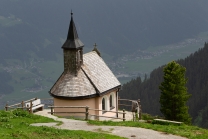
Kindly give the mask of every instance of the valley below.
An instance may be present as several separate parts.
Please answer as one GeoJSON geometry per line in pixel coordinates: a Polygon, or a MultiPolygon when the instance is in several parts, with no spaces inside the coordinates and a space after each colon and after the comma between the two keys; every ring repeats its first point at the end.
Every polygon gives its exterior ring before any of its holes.
{"type": "MultiPolygon", "coordinates": [[[[55,61],[48,61],[43,59],[39,59],[33,56],[28,62],[12,59],[8,59],[6,65],[0,65],[0,70],[10,74],[9,75],[13,78],[8,82],[14,89],[12,93],[4,93],[0,94],[0,108],[4,107],[6,103],[11,104],[25,100],[35,97],[42,98],[46,98],[50,97],[48,92],[52,86],[61,74],[63,70],[63,56],[57,53],[56,57],[57,57],[55,61]]],[[[198,49],[203,47],[203,45],[208,39],[208,32],[200,33],[200,34],[194,38],[187,39],[181,42],[164,46],[155,47],[151,47],[145,50],[139,50],[135,51],[130,54],[114,58],[104,54],[103,55],[104,60],[122,84],[123,84],[138,76],[144,78],[145,74],[149,74],[152,70],[169,62],[173,60],[184,58],[198,50],[198,49]]]]}

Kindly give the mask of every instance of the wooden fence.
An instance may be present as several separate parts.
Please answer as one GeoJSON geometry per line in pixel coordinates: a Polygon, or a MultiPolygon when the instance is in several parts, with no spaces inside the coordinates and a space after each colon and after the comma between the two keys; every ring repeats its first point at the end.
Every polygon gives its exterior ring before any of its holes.
{"type": "Polygon", "coordinates": [[[86,106],[48,106],[51,110],[52,111],[48,113],[51,113],[51,115],[58,113],[80,113],[85,114],[85,120],[86,120],[90,119],[87,117],[91,116],[98,117],[102,117],[116,119],[122,119],[123,121],[127,120],[125,118],[125,114],[126,114],[124,109],[123,108],[123,112],[107,111],[106,110],[92,109],[90,107],[86,106]],[[115,117],[104,116],[98,115],[94,115],[89,113],[90,110],[95,111],[101,111],[114,113],[119,114],[123,114],[123,118],[115,117]],[[82,108],[84,109],[83,112],[54,112],[54,108],[82,108]]]}
{"type": "MultiPolygon", "coordinates": [[[[51,112],[50,112],[52,115],[56,113],[80,113],[85,114],[85,118],[86,120],[90,119],[87,117],[91,116],[98,117],[102,117],[116,119],[120,119],[124,121],[126,120],[125,117],[125,109],[123,109],[123,112],[114,111],[110,111],[95,109],[93,109],[87,106],[52,106],[53,104],[53,98],[44,98],[46,99],[41,99],[41,103],[45,104],[46,105],[50,105],[47,107],[51,109],[51,112]],[[82,108],[84,109],[83,112],[54,112],[54,108],[82,108]],[[113,117],[105,116],[100,115],[90,114],[89,111],[101,111],[105,112],[116,113],[117,117],[113,117]],[[118,114],[123,114],[123,117],[121,118],[118,117],[118,114]]],[[[10,109],[14,109],[18,108],[21,109],[25,110],[24,109],[28,110],[28,109],[25,105],[25,103],[29,102],[32,103],[32,101],[37,100],[37,98],[32,98],[32,99],[24,101],[23,101],[20,103],[15,104],[11,105],[6,104],[5,109],[6,111],[10,109]]],[[[119,98],[118,101],[118,106],[123,106],[132,107],[132,104],[130,105],[120,103],[124,101],[129,102],[133,103],[137,100],[122,99],[119,98]]],[[[138,99],[137,101],[139,108],[139,119],[141,119],[142,111],[140,101],[140,99],[138,99]]]]}
{"type": "Polygon", "coordinates": [[[24,101],[23,101],[20,103],[18,103],[11,105],[6,104],[5,109],[7,111],[10,109],[15,109],[19,108],[20,109],[24,109],[22,110],[26,109],[25,104],[25,103],[33,101],[37,99],[38,98],[32,98],[32,99],[24,101]]]}
{"type": "MultiPolygon", "coordinates": [[[[138,111],[139,116],[139,120],[141,120],[142,116],[142,108],[140,103],[140,99],[139,99],[136,101],[137,100],[124,99],[120,99],[120,98],[119,96],[118,103],[118,107],[121,106],[132,107],[132,105],[133,102],[136,102],[138,103],[139,113],[138,111]],[[131,105],[130,105],[124,103],[120,103],[123,102],[130,102],[131,104],[131,105]]],[[[134,118],[133,117],[133,119],[134,119],[134,118]]]]}
{"type": "Polygon", "coordinates": [[[54,98],[41,98],[41,103],[44,104],[44,108],[48,108],[48,106],[53,106],[54,104],[54,98]]]}

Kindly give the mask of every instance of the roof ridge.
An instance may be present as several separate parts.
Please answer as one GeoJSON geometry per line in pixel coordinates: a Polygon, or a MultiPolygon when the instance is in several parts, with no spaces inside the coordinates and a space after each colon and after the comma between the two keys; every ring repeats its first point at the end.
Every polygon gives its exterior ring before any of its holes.
{"type": "Polygon", "coordinates": [[[88,52],[82,55],[87,55],[93,53],[97,54],[97,52],[93,51],[89,51],[91,52],[88,52]]]}

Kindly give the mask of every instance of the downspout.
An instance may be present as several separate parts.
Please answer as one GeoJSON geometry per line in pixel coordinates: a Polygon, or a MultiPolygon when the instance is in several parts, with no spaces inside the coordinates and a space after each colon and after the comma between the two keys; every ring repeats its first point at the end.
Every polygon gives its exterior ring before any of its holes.
{"type": "MultiPolygon", "coordinates": [[[[116,111],[118,112],[118,95],[119,89],[116,91],[116,111]]],[[[118,119],[118,113],[117,113],[116,117],[117,116],[118,119]]]]}

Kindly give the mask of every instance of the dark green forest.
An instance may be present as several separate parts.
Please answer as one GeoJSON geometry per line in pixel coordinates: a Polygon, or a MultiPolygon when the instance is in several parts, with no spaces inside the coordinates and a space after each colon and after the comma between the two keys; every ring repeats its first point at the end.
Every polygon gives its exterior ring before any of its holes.
{"type": "MultiPolygon", "coordinates": [[[[191,115],[192,119],[192,123],[201,127],[208,128],[208,93],[208,43],[205,43],[203,48],[200,49],[193,54],[184,59],[181,59],[177,61],[178,63],[186,68],[186,77],[188,81],[186,85],[188,89],[188,93],[192,95],[191,96],[187,103],[187,104],[189,108],[189,114],[191,115]]],[[[138,77],[123,85],[122,89],[119,93],[120,98],[133,99],[140,99],[141,101],[142,108],[142,112],[151,114],[152,115],[158,115],[162,116],[161,112],[160,111],[160,102],[159,104],[160,94],[159,86],[163,80],[163,70],[164,66],[162,66],[152,71],[148,79],[147,75],[143,81],[142,81],[140,77],[138,77]]]]}

